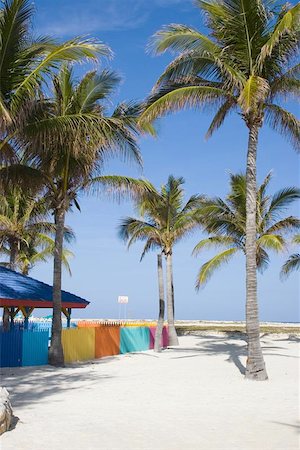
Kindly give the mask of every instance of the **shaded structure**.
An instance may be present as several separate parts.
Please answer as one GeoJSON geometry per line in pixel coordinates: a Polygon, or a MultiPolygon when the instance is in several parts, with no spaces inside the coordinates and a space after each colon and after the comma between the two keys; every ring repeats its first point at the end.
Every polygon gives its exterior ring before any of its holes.
{"type": "MultiPolygon", "coordinates": [[[[53,308],[53,290],[52,286],[4,267],[0,266],[0,307],[4,307],[4,315],[8,315],[12,324],[17,313],[21,311],[25,320],[25,328],[27,328],[29,318],[35,308],[53,308]]],[[[67,326],[70,327],[71,314],[73,308],[84,308],[90,303],[80,297],[62,290],[62,313],[67,317],[67,326]]]]}

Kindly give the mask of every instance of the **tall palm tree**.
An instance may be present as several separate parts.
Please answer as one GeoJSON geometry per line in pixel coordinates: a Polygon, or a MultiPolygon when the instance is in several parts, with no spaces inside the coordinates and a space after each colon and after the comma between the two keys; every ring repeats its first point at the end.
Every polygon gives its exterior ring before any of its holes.
{"type": "MultiPolygon", "coordinates": [[[[280,274],[282,279],[284,279],[288,277],[293,271],[299,271],[300,269],[300,253],[293,253],[284,264],[282,267],[281,273],[280,274]]],[[[295,244],[300,244],[300,235],[296,234],[293,238],[292,242],[295,244]]]]}
{"type": "Polygon", "coordinates": [[[159,326],[163,323],[163,312],[164,308],[163,293],[161,286],[162,269],[161,264],[161,254],[165,256],[166,262],[166,273],[167,284],[166,288],[167,296],[167,308],[169,331],[169,339],[170,345],[178,345],[178,339],[174,323],[174,301],[173,270],[172,257],[174,245],[198,225],[194,217],[194,212],[200,205],[200,197],[197,195],[190,197],[188,201],[184,204],[184,191],[182,187],[184,182],[183,178],[176,178],[169,176],[167,183],[161,187],[160,191],[153,188],[152,192],[146,194],[137,199],[136,206],[141,218],[139,219],[129,217],[124,219],[120,226],[119,233],[121,238],[128,242],[128,248],[137,241],[144,241],[145,245],[141,258],[142,259],[149,250],[155,249],[159,249],[158,265],[160,303],[159,326]]]}
{"type": "Polygon", "coordinates": [[[205,18],[205,24],[209,31],[207,35],[185,25],[171,24],[156,33],[151,45],[158,54],[169,50],[180,54],[168,66],[157,82],[153,94],[148,101],[148,107],[141,117],[141,123],[149,123],[168,112],[188,107],[216,108],[216,113],[207,132],[208,138],[221,126],[230,112],[237,111],[248,129],[247,176],[246,266],[246,317],[248,340],[248,355],[246,371],[246,378],[260,380],[268,379],[260,344],[257,293],[256,254],[256,162],[259,131],[264,123],[288,138],[298,150],[300,146],[300,124],[296,117],[279,104],[282,98],[291,98],[299,93],[299,64],[297,60],[297,51],[299,47],[299,27],[300,5],[278,7],[267,0],[225,0],[219,1],[195,0],[205,18]]]}
{"type": "Polygon", "coordinates": [[[110,104],[110,97],[119,82],[119,77],[113,72],[104,69],[100,74],[95,71],[87,73],[78,83],[74,79],[72,67],[64,66],[53,79],[53,96],[45,101],[41,99],[39,107],[33,114],[28,116],[28,121],[22,132],[22,139],[26,144],[21,156],[27,165],[12,165],[2,170],[3,176],[7,175],[11,179],[14,172],[25,180],[29,176],[31,181],[35,178],[44,188],[44,194],[54,215],[55,234],[53,284],[53,313],[51,345],[49,352],[49,363],[58,366],[65,364],[61,340],[61,287],[64,225],[66,214],[74,204],[79,210],[78,194],[102,188],[108,194],[118,189],[117,195],[121,197],[130,185],[132,191],[139,189],[143,182],[120,176],[102,176],[105,159],[114,155],[132,159],[141,165],[141,158],[136,142],[138,131],[136,124],[136,117],[140,112],[140,106],[122,103],[109,115],[106,110],[106,105],[110,104]]]}
{"type": "Polygon", "coordinates": [[[32,35],[31,24],[33,19],[34,11],[32,2],[28,0],[4,0],[0,9],[0,132],[0,162],[7,162],[14,161],[16,147],[24,144],[20,138],[20,131],[27,122],[29,116],[38,106],[35,100],[37,96],[41,94],[41,89],[48,79],[50,74],[58,69],[62,62],[82,61],[83,59],[96,60],[98,54],[108,56],[112,53],[107,46],[93,40],[77,38],[61,43],[51,38],[43,36],[36,38],[32,35]]]}
{"type": "MultiPolygon", "coordinates": [[[[226,263],[238,252],[246,253],[246,176],[242,174],[237,175],[230,175],[230,193],[224,200],[220,198],[205,199],[199,210],[199,220],[206,232],[211,235],[207,238],[201,240],[194,249],[194,254],[213,247],[223,250],[201,266],[197,279],[196,288],[203,286],[221,265],[226,263]]],[[[300,190],[294,187],[284,188],[271,196],[267,195],[267,190],[271,177],[270,173],[257,190],[256,215],[256,263],[259,271],[263,271],[269,263],[268,251],[283,252],[287,246],[286,235],[300,228],[300,220],[293,216],[284,216],[287,206],[292,202],[300,198],[300,190]]]]}

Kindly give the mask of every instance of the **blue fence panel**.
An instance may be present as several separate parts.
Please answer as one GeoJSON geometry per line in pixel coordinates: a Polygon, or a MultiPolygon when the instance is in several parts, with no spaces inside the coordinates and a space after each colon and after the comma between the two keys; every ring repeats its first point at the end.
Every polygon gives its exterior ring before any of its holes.
{"type": "Polygon", "coordinates": [[[130,352],[135,352],[149,350],[150,346],[150,332],[149,327],[122,327],[120,331],[120,353],[122,354],[130,352]]]}
{"type": "Polygon", "coordinates": [[[46,331],[23,331],[22,359],[22,366],[29,366],[44,365],[48,364],[48,341],[49,337],[47,329],[46,331]]]}
{"type": "Polygon", "coordinates": [[[2,331],[0,333],[0,367],[17,367],[21,366],[22,362],[22,343],[23,335],[22,331],[18,330],[6,331],[8,332],[2,331]]]}

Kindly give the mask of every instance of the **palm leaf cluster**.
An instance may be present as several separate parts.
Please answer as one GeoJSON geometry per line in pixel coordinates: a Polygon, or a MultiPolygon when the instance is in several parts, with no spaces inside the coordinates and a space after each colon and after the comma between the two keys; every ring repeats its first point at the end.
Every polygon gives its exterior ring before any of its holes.
{"type": "MultiPolygon", "coordinates": [[[[292,272],[300,270],[300,253],[293,253],[284,264],[281,271],[281,278],[284,279],[288,277],[292,272]]],[[[293,239],[293,243],[299,246],[300,242],[300,235],[296,234],[293,239]]]]}
{"type": "MultiPolygon", "coordinates": [[[[33,195],[26,193],[18,188],[5,195],[0,196],[0,254],[6,259],[0,263],[13,269],[21,271],[23,274],[27,274],[38,262],[47,262],[49,258],[53,257],[54,247],[55,224],[51,221],[49,206],[44,198],[39,195],[33,195]]],[[[64,247],[63,256],[63,263],[70,273],[68,260],[73,254],[64,247]]],[[[67,243],[74,239],[74,235],[71,229],[65,228],[64,238],[67,243]]]]}
{"type": "Polygon", "coordinates": [[[148,101],[148,106],[141,119],[141,123],[148,123],[167,113],[187,107],[195,107],[215,109],[216,113],[207,132],[208,137],[221,126],[231,111],[239,111],[249,128],[255,124],[261,127],[263,118],[270,127],[286,136],[298,150],[300,146],[300,128],[299,121],[295,116],[280,105],[280,101],[299,96],[300,83],[300,67],[297,59],[299,46],[300,5],[289,8],[285,5],[278,11],[271,1],[225,0],[219,1],[197,0],[196,2],[203,14],[209,34],[203,34],[196,29],[182,24],[171,24],[158,31],[153,37],[149,47],[157,54],[169,51],[179,55],[167,67],[158,80],[148,101]]]}
{"type": "Polygon", "coordinates": [[[167,183],[161,187],[160,191],[153,186],[145,195],[141,195],[136,201],[136,209],[141,218],[140,219],[129,217],[124,219],[119,230],[120,237],[127,242],[129,247],[138,241],[144,241],[145,245],[141,256],[141,260],[149,250],[160,249],[164,255],[172,254],[174,245],[197,226],[197,222],[194,213],[196,209],[200,206],[202,197],[195,195],[191,196],[187,202],[184,202],[184,191],[182,187],[185,179],[169,176],[167,183]]]}
{"type": "MultiPolygon", "coordinates": [[[[246,253],[246,178],[244,174],[232,175],[230,177],[230,192],[224,200],[220,198],[208,198],[204,200],[198,212],[199,216],[199,221],[202,225],[205,232],[210,236],[202,240],[195,247],[194,254],[198,254],[205,249],[216,248],[222,249],[219,253],[202,265],[198,275],[196,284],[197,288],[203,286],[210,278],[217,269],[227,262],[238,252],[246,253]]],[[[257,222],[256,259],[258,270],[263,271],[269,263],[269,251],[281,252],[287,248],[287,236],[300,228],[300,220],[293,216],[284,216],[284,212],[291,203],[300,198],[300,190],[294,186],[280,190],[271,196],[266,193],[272,176],[269,173],[257,190],[256,217],[257,222]]]]}

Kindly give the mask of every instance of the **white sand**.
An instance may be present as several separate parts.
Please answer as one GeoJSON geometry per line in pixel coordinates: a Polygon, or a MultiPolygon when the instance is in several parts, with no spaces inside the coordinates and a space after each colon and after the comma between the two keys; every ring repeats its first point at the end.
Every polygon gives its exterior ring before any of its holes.
{"type": "Polygon", "coordinates": [[[204,333],[200,336],[188,336],[180,338],[180,348],[167,350],[158,355],[151,351],[104,359],[63,369],[55,369],[48,367],[9,369],[3,370],[1,384],[7,387],[10,392],[15,414],[19,419],[14,429],[2,436],[0,444],[1,450],[161,450],[209,450],[222,449],[251,450],[299,450],[299,424],[297,420],[299,400],[299,339],[282,335],[265,336],[261,339],[270,379],[266,382],[246,381],[239,371],[245,362],[245,342],[237,338],[230,338],[225,335],[204,333]]]}

